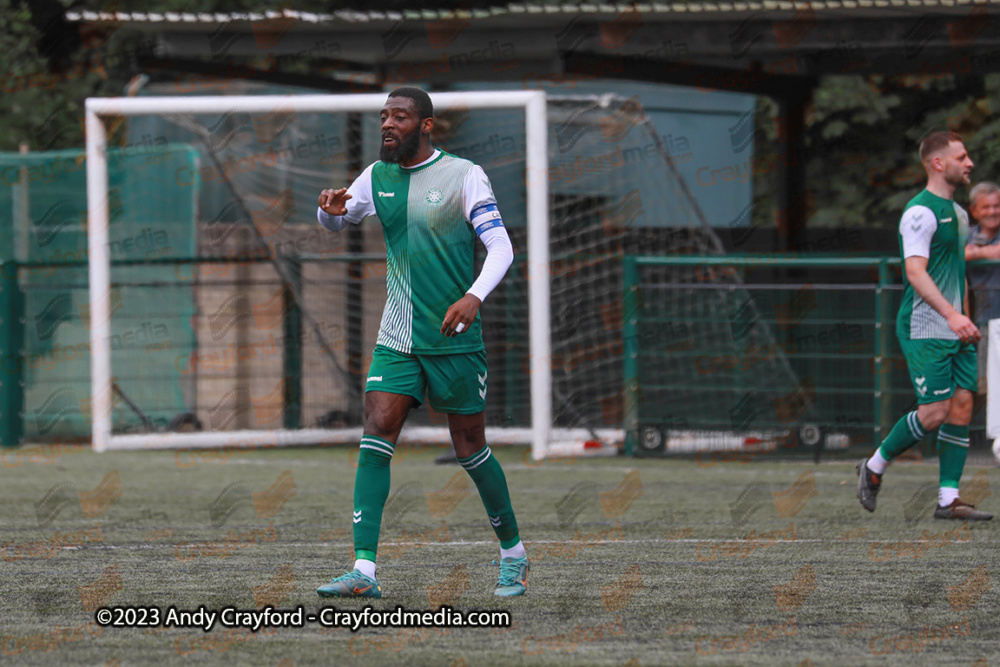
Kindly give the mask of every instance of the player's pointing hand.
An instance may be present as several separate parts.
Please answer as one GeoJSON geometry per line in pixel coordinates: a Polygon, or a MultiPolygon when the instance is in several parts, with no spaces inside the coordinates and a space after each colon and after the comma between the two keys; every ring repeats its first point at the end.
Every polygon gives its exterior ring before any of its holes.
{"type": "Polygon", "coordinates": [[[323,190],[320,195],[318,201],[318,205],[322,210],[331,215],[342,216],[347,213],[346,202],[353,197],[347,193],[347,188],[342,188],[337,190],[327,189],[323,190]]]}

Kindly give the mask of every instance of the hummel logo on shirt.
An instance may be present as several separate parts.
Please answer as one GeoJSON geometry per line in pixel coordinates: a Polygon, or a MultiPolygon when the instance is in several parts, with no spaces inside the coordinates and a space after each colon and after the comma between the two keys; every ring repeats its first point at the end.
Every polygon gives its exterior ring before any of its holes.
{"type": "Polygon", "coordinates": [[[941,223],[945,223],[953,221],[955,219],[952,217],[948,217],[950,218],[944,218],[940,220],[941,223]]]}
{"type": "Polygon", "coordinates": [[[366,381],[373,382],[378,381],[382,381],[382,376],[369,376],[366,381]]]}
{"type": "Polygon", "coordinates": [[[379,191],[378,193],[379,197],[394,197],[395,193],[396,192],[385,192],[379,191]]]}

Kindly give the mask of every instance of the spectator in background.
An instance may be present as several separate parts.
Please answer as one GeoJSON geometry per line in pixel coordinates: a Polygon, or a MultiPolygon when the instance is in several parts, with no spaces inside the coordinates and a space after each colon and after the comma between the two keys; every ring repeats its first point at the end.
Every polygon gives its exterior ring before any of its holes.
{"type": "MultiPolygon", "coordinates": [[[[977,184],[970,191],[969,213],[977,224],[970,229],[965,254],[966,261],[979,260],[1000,260],[1000,191],[1000,185],[985,181],[977,184]]],[[[978,353],[979,375],[979,393],[986,393],[986,367],[988,339],[987,323],[991,319],[1000,318],[1000,266],[967,266],[967,277],[971,293],[972,307],[969,312],[982,333],[978,353]]]]}

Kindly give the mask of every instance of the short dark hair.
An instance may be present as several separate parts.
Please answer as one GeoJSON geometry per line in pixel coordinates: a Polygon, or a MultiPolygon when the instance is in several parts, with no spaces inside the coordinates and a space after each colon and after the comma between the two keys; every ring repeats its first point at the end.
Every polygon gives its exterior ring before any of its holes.
{"type": "Polygon", "coordinates": [[[921,161],[925,160],[932,155],[948,147],[951,142],[964,142],[962,136],[955,132],[949,131],[939,131],[932,133],[923,139],[919,148],[919,154],[921,161]]]}
{"type": "Polygon", "coordinates": [[[414,87],[402,87],[394,90],[389,93],[388,97],[405,97],[411,99],[419,114],[421,120],[425,118],[433,117],[433,105],[429,96],[425,91],[414,87]]]}

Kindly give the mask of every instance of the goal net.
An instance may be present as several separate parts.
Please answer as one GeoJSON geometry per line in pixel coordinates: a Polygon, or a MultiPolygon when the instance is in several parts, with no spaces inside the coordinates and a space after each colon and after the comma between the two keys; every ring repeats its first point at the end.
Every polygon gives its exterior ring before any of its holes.
{"type": "MultiPolygon", "coordinates": [[[[361,434],[366,373],[385,298],[385,247],[380,224],[374,218],[340,233],[329,233],[315,222],[316,197],[322,188],[347,186],[378,154],[378,114],[386,95],[256,95],[217,97],[154,97],[87,100],[87,142],[89,296],[72,295],[85,306],[79,324],[91,343],[89,387],[81,403],[97,449],[168,447],[244,447],[355,442],[361,434]],[[125,119],[124,147],[107,148],[105,124],[125,119]],[[190,212],[177,210],[179,201],[190,202],[190,212]]],[[[623,258],[635,254],[715,254],[722,250],[675,167],[676,160],[634,97],[547,97],[541,92],[432,93],[436,118],[434,145],[479,163],[489,176],[515,250],[515,264],[481,309],[490,376],[487,400],[487,439],[493,443],[531,443],[534,458],[585,451],[612,451],[623,443],[629,396],[622,372],[625,364],[623,258]]],[[[446,418],[424,406],[411,414],[400,442],[448,442],[446,418]]],[[[69,333],[68,324],[56,323],[53,336],[69,333]]],[[[477,242],[477,271],[485,253],[477,242]]]]}
{"type": "MultiPolygon", "coordinates": [[[[90,335],[91,369],[88,405],[95,448],[255,446],[356,441],[362,425],[362,393],[367,363],[385,296],[384,246],[377,223],[341,234],[328,233],[315,222],[315,201],[321,188],[347,184],[378,154],[378,113],[385,95],[224,96],[220,97],[91,99],[87,104],[87,151],[89,294],[86,326],[90,335]],[[191,220],[156,218],[164,203],[155,198],[123,198],[114,178],[142,182],[132,174],[111,172],[104,120],[127,118],[129,139],[139,138],[149,149],[148,161],[172,164],[151,177],[147,190],[165,197],[193,197],[197,208],[191,220]],[[167,240],[166,227],[185,224],[195,242],[179,252],[167,240]],[[128,329],[148,325],[153,340],[141,347],[118,344],[128,329]],[[173,336],[168,322],[189,315],[192,336],[173,336]],[[150,352],[169,348],[172,367],[150,362],[150,352]],[[198,151],[195,160],[178,160],[170,148],[180,145],[198,151]],[[179,388],[172,402],[150,390],[168,383],[179,388]],[[145,224],[146,243],[140,245],[134,233],[145,224]]],[[[522,147],[520,159],[522,193],[503,208],[510,225],[523,227],[528,248],[520,270],[540,287],[530,291],[528,307],[547,313],[547,221],[546,118],[544,93],[438,94],[433,99],[445,116],[481,114],[480,125],[489,124],[488,109],[517,118],[522,147]]],[[[550,357],[544,318],[521,317],[528,327],[521,352],[530,350],[522,391],[531,397],[531,414],[505,420],[520,432],[489,433],[496,439],[543,443],[551,437],[551,418],[542,419],[550,392],[541,361],[550,357]]],[[[444,441],[448,438],[443,417],[425,414],[427,429],[408,436],[444,441]]]]}

